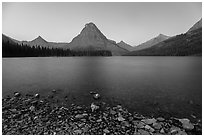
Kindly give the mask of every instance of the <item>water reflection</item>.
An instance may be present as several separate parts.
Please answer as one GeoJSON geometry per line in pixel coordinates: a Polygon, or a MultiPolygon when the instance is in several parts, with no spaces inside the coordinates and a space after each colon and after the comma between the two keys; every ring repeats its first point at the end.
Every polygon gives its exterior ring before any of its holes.
{"type": "Polygon", "coordinates": [[[198,57],[64,57],[60,58],[35,58],[3,59],[2,70],[2,86],[3,96],[10,94],[14,91],[29,92],[33,93],[38,92],[42,95],[46,96],[51,93],[52,89],[60,91],[54,96],[68,104],[72,102],[80,104],[90,104],[93,100],[89,93],[92,90],[97,90],[102,96],[102,100],[114,105],[119,103],[125,106],[130,110],[139,112],[145,114],[160,115],[160,114],[191,117],[189,116],[195,112],[197,117],[201,117],[202,105],[202,58],[198,57]]]}

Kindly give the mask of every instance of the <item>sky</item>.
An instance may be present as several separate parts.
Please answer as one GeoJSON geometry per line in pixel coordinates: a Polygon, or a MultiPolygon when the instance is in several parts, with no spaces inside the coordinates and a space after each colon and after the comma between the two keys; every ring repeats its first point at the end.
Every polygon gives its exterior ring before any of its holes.
{"type": "Polygon", "coordinates": [[[69,2],[65,3],[60,2],[58,3],[29,3],[21,2],[17,3],[5,2],[2,5],[2,33],[17,40],[32,40],[40,36],[50,42],[70,42],[74,37],[78,35],[85,26],[86,23],[93,22],[107,38],[119,42],[122,40],[130,45],[135,46],[144,42],[160,34],[171,36],[184,33],[202,17],[202,2],[189,3],[185,2],[181,3],[176,2],[172,3],[162,3],[156,2],[152,3],[148,2],[143,3],[135,2],[127,3],[121,2],[103,3],[99,2],[91,3],[79,3],[81,2],[73,3],[69,2]]]}

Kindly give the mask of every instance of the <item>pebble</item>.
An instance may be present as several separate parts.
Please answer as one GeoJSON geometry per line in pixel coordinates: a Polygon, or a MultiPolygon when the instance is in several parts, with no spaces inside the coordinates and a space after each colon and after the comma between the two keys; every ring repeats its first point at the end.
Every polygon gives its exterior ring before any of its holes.
{"type": "Polygon", "coordinates": [[[54,93],[56,93],[56,90],[54,89],[51,91],[54,93]]]}
{"type": "Polygon", "coordinates": [[[82,134],[82,130],[75,130],[74,133],[78,135],[82,134]]]}
{"type": "Polygon", "coordinates": [[[183,128],[187,130],[191,130],[195,128],[194,127],[193,124],[191,124],[189,119],[179,119],[179,120],[182,124],[183,128]]]}
{"type": "Polygon", "coordinates": [[[164,134],[165,132],[163,128],[160,130],[160,133],[164,134]]]}
{"type": "Polygon", "coordinates": [[[195,119],[197,117],[195,115],[191,114],[191,117],[195,119]]]}
{"type": "Polygon", "coordinates": [[[15,109],[9,109],[11,112],[16,113],[18,111],[15,109]]]}
{"type": "Polygon", "coordinates": [[[35,107],[33,106],[32,105],[29,109],[31,110],[29,111],[35,111],[35,107]]]}
{"type": "Polygon", "coordinates": [[[82,122],[86,122],[88,120],[84,119],[81,119],[82,122]]]}
{"type": "Polygon", "coordinates": [[[39,103],[37,102],[39,101],[35,100],[30,103],[33,105],[37,105],[39,103]]]}
{"type": "Polygon", "coordinates": [[[136,114],[134,116],[135,119],[140,120],[144,119],[144,117],[140,115],[136,114]]]}
{"type": "Polygon", "coordinates": [[[154,118],[150,119],[146,119],[140,120],[143,122],[149,125],[154,124],[157,120],[154,118]]]}
{"type": "Polygon", "coordinates": [[[184,131],[178,131],[177,135],[186,135],[188,134],[184,131]]]}
{"type": "Polygon", "coordinates": [[[78,114],[74,117],[77,119],[82,119],[84,116],[85,115],[79,114],[78,114]]]}
{"type": "Polygon", "coordinates": [[[154,132],[155,131],[151,126],[147,125],[146,124],[144,128],[151,132],[154,132]]]}
{"type": "Polygon", "coordinates": [[[142,129],[139,129],[138,132],[140,135],[150,135],[150,133],[149,132],[142,129]]]}
{"type": "Polygon", "coordinates": [[[154,129],[158,130],[162,128],[162,127],[161,123],[154,123],[153,125],[154,129]]]}
{"type": "Polygon", "coordinates": [[[14,96],[17,97],[21,96],[21,94],[17,92],[14,92],[14,96]]]}
{"type": "Polygon", "coordinates": [[[178,133],[181,129],[177,127],[173,126],[170,128],[170,133],[174,135],[178,133]]]}
{"type": "Polygon", "coordinates": [[[170,120],[173,125],[178,127],[182,127],[182,123],[178,120],[180,119],[175,118],[171,118],[171,120],[170,120]]]}
{"type": "Polygon", "coordinates": [[[93,95],[93,98],[97,100],[98,99],[100,98],[100,94],[97,93],[93,95]]]}
{"type": "Polygon", "coordinates": [[[41,96],[39,94],[35,94],[34,96],[35,98],[39,98],[41,96]]]}
{"type": "Polygon", "coordinates": [[[89,115],[86,113],[81,114],[85,117],[89,115]]]}
{"type": "Polygon", "coordinates": [[[94,91],[90,91],[90,94],[96,94],[96,92],[94,91]]]}
{"type": "Polygon", "coordinates": [[[33,118],[34,120],[38,119],[38,116],[36,116],[33,118]]]}
{"type": "Polygon", "coordinates": [[[110,114],[115,115],[116,113],[117,112],[111,109],[110,112],[110,114]]]}
{"type": "Polygon", "coordinates": [[[135,130],[133,134],[134,135],[140,135],[140,132],[139,134],[135,128],[135,130]]]}
{"type": "Polygon", "coordinates": [[[107,134],[111,132],[106,128],[106,129],[103,130],[103,132],[107,134]]]}
{"type": "Polygon", "coordinates": [[[121,116],[120,116],[116,119],[119,121],[124,121],[125,119],[121,116]]]}
{"type": "Polygon", "coordinates": [[[134,118],[132,117],[128,117],[129,122],[130,121],[133,121],[134,118]]]}
{"type": "Polygon", "coordinates": [[[83,108],[81,106],[77,106],[76,108],[77,110],[81,110],[83,108]]]}
{"type": "Polygon", "coordinates": [[[89,121],[94,122],[95,122],[95,117],[91,116],[89,116],[89,121]]]}
{"type": "Polygon", "coordinates": [[[78,127],[82,127],[86,124],[85,123],[82,123],[78,124],[78,127]]]}
{"type": "Polygon", "coordinates": [[[130,127],[130,125],[128,121],[123,121],[122,120],[121,125],[126,127],[130,127]]]}
{"type": "Polygon", "coordinates": [[[98,119],[97,122],[101,122],[102,120],[103,119],[98,119]]]}
{"type": "Polygon", "coordinates": [[[156,120],[160,122],[163,122],[165,119],[162,117],[158,117],[156,120]]]}
{"type": "Polygon", "coordinates": [[[93,112],[99,109],[99,106],[98,106],[93,103],[92,102],[91,107],[92,112],[93,112]]]}
{"type": "Polygon", "coordinates": [[[139,121],[136,125],[136,127],[140,129],[143,128],[144,128],[145,124],[144,123],[139,121]]]}

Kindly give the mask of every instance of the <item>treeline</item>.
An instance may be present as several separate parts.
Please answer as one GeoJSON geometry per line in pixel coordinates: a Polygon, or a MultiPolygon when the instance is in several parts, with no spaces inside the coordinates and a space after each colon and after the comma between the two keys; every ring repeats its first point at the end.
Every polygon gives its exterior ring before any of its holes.
{"type": "Polygon", "coordinates": [[[189,33],[182,34],[168,39],[156,45],[146,49],[137,51],[130,52],[130,53],[125,56],[183,56],[198,55],[202,55],[202,29],[199,29],[195,31],[188,34],[189,33]]]}
{"type": "Polygon", "coordinates": [[[16,43],[9,43],[9,41],[6,42],[2,41],[2,57],[42,57],[59,56],[112,56],[112,54],[111,52],[106,50],[90,51],[74,51],[67,49],[66,50],[57,48],[49,48],[37,46],[31,46],[33,47],[26,45],[20,45],[16,43]]]}

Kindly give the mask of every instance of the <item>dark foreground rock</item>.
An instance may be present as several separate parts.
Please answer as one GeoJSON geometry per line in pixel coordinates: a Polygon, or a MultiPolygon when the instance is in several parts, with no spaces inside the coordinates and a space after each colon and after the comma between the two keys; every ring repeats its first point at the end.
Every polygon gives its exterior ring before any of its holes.
{"type": "Polygon", "coordinates": [[[202,130],[201,121],[197,123],[191,123],[191,121],[185,118],[183,119],[172,118],[168,119],[164,119],[163,117],[155,118],[149,117],[145,117],[139,114],[135,113],[131,113],[126,109],[119,105],[113,107],[109,107],[106,103],[102,102],[93,103],[88,106],[79,106],[72,104],[69,108],[62,105],[54,103],[47,98],[40,98],[40,95],[21,96],[15,93],[14,97],[8,97],[2,99],[2,134],[5,135],[63,135],[67,134],[70,135],[101,135],[105,134],[120,135],[167,135],[177,135],[198,134],[202,134],[202,130]]]}

